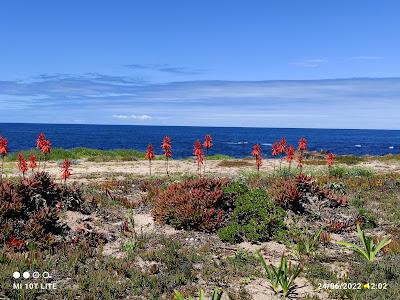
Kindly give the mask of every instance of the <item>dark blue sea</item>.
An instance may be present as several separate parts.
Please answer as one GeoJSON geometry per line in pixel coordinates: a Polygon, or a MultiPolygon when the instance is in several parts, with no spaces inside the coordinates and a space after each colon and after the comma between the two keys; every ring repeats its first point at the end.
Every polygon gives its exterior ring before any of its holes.
{"type": "Polygon", "coordinates": [[[196,138],[203,140],[206,133],[212,135],[214,146],[209,154],[224,154],[236,157],[243,157],[250,156],[252,145],[260,142],[265,157],[271,155],[271,144],[283,136],[287,138],[288,143],[296,146],[300,137],[306,137],[309,143],[309,150],[327,150],[340,155],[380,155],[400,153],[400,130],[361,130],[339,129],[299,129],[265,128],[210,127],[157,126],[113,125],[72,125],[50,124],[18,124],[0,123],[0,134],[9,140],[9,147],[11,152],[28,149],[35,147],[35,141],[39,132],[44,132],[47,138],[51,140],[53,147],[71,148],[78,147],[85,147],[101,149],[136,149],[144,152],[148,143],[152,143],[156,152],[161,154],[161,144],[163,136],[167,135],[171,136],[174,157],[179,158],[191,156],[193,152],[193,144],[196,138]]]}

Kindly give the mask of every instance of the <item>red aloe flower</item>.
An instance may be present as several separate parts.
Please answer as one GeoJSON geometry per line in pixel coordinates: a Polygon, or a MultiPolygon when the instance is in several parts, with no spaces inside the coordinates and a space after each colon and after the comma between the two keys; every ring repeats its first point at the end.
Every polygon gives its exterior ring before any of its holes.
{"type": "Polygon", "coordinates": [[[49,154],[51,151],[51,144],[50,140],[44,140],[42,143],[41,151],[45,154],[49,154]]]}
{"type": "Polygon", "coordinates": [[[149,165],[150,175],[151,177],[151,162],[155,157],[153,150],[153,148],[152,144],[148,144],[146,153],[145,158],[145,159],[149,161],[149,165]]]}
{"type": "Polygon", "coordinates": [[[6,244],[10,247],[13,248],[15,248],[19,249],[23,247],[25,243],[23,240],[19,240],[14,236],[12,236],[7,242],[6,244]]]}
{"type": "Polygon", "coordinates": [[[307,150],[307,139],[303,137],[299,140],[298,149],[298,150],[303,151],[307,150]]]}
{"type": "Polygon", "coordinates": [[[303,153],[306,149],[307,151],[307,139],[303,137],[301,138],[300,139],[298,145],[298,150],[300,151],[297,161],[298,159],[298,169],[299,167],[301,171],[302,169],[304,164],[304,160],[303,153]]]}
{"type": "Polygon", "coordinates": [[[8,140],[5,138],[1,136],[0,137],[0,155],[4,156],[3,157],[7,155],[8,153],[8,140]]]}
{"type": "Polygon", "coordinates": [[[169,175],[169,167],[168,160],[169,162],[169,157],[172,157],[172,150],[171,141],[169,136],[165,136],[163,139],[162,148],[164,152],[164,155],[166,158],[165,164],[167,175],[169,175]]]}
{"type": "Polygon", "coordinates": [[[28,169],[27,163],[22,153],[18,153],[17,158],[18,160],[17,165],[20,172],[22,173],[23,177],[25,177],[25,173],[29,170],[28,169]]]}
{"type": "Polygon", "coordinates": [[[256,161],[256,165],[258,174],[259,176],[259,171],[260,167],[262,164],[262,154],[261,149],[259,144],[255,144],[253,147],[252,154],[255,157],[256,161]]]}
{"type": "Polygon", "coordinates": [[[45,135],[43,134],[45,133],[39,133],[39,134],[36,141],[36,147],[41,150],[43,146],[43,143],[46,139],[45,135]]]}
{"type": "Polygon", "coordinates": [[[4,163],[4,159],[8,152],[8,140],[5,138],[1,136],[0,137],[0,154],[2,157],[1,171],[0,176],[0,180],[2,179],[4,163]]]}
{"type": "Polygon", "coordinates": [[[32,170],[32,173],[33,171],[37,166],[37,159],[35,155],[33,153],[31,156],[30,154],[29,163],[29,168],[33,169],[32,170]]]}
{"type": "MultiPolygon", "coordinates": [[[[206,158],[208,157],[208,153],[212,146],[213,146],[212,139],[211,135],[207,134],[206,133],[205,139],[203,143],[203,145],[206,150],[206,158]]],[[[205,174],[206,164],[206,159],[204,162],[204,172],[205,174]]]]}
{"type": "Polygon", "coordinates": [[[284,137],[283,136],[279,143],[279,154],[281,154],[285,153],[286,149],[287,141],[286,143],[286,138],[284,137]]]}
{"type": "Polygon", "coordinates": [[[198,140],[196,140],[194,144],[194,152],[193,152],[196,157],[196,159],[198,167],[198,172],[200,176],[201,170],[201,164],[203,164],[203,151],[201,142],[198,140]]]}
{"type": "Polygon", "coordinates": [[[209,149],[213,146],[212,142],[212,138],[211,135],[207,134],[205,137],[205,141],[204,141],[203,145],[207,152],[208,152],[209,149]]]}
{"type": "Polygon", "coordinates": [[[326,157],[326,161],[329,168],[333,166],[335,159],[336,156],[332,153],[328,153],[326,157]]]}
{"type": "Polygon", "coordinates": [[[67,159],[65,159],[63,163],[61,174],[61,179],[63,179],[65,184],[67,179],[72,175],[71,170],[71,162],[67,159]]]}
{"type": "MultiPolygon", "coordinates": [[[[287,142],[285,137],[282,137],[279,143],[278,148],[278,153],[281,155],[283,155],[284,154],[286,150],[287,142]]],[[[282,156],[280,158],[280,162],[279,167],[281,170],[281,166],[283,158],[282,156]]]]}
{"type": "Polygon", "coordinates": [[[290,173],[291,165],[292,161],[294,160],[295,150],[293,146],[291,144],[286,150],[286,159],[289,163],[289,171],[290,173]]]}
{"type": "Polygon", "coordinates": [[[272,146],[272,155],[275,156],[279,155],[279,143],[275,142],[274,142],[272,146]]]}
{"type": "MultiPolygon", "coordinates": [[[[279,155],[279,144],[278,142],[274,142],[272,145],[272,156],[274,157],[279,155]]],[[[276,163],[274,159],[274,173],[276,168],[276,163]]]]}

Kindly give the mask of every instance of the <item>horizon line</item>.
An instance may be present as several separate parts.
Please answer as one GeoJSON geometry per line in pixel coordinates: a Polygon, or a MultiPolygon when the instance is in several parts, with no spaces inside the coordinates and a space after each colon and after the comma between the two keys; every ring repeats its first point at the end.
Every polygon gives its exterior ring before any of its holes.
{"type": "Polygon", "coordinates": [[[267,127],[259,126],[261,127],[247,126],[217,126],[209,125],[211,126],[188,125],[167,125],[145,124],[117,124],[95,123],[46,123],[24,122],[0,122],[0,124],[20,124],[33,125],[31,124],[38,125],[75,125],[80,126],[78,125],[95,126],[126,126],[159,127],[186,127],[209,128],[235,128],[266,129],[296,129],[329,130],[366,130],[387,131],[400,131],[400,129],[376,128],[340,128],[318,127],[267,127]]]}

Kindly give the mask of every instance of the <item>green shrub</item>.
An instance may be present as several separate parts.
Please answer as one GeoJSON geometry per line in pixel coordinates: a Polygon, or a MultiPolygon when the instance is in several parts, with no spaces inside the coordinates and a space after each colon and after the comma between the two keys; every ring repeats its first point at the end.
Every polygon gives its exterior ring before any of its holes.
{"type": "Polygon", "coordinates": [[[329,176],[340,178],[342,178],[346,176],[347,174],[347,169],[345,167],[341,167],[335,166],[337,167],[333,167],[329,168],[329,176]]]}
{"type": "Polygon", "coordinates": [[[233,212],[230,218],[228,225],[218,231],[218,234],[221,240],[236,243],[245,240],[253,242],[260,241],[265,241],[271,239],[277,231],[285,230],[284,217],[286,216],[286,212],[281,208],[275,205],[268,197],[267,193],[261,189],[256,188],[248,190],[246,193],[240,195],[235,199],[233,212]]]}
{"type": "Polygon", "coordinates": [[[352,167],[351,169],[350,167],[347,173],[347,176],[351,176],[368,177],[372,177],[374,174],[374,172],[368,169],[359,167],[352,167]]]}
{"type": "Polygon", "coordinates": [[[351,155],[347,156],[337,156],[336,158],[336,162],[345,164],[350,165],[354,165],[356,164],[364,161],[364,158],[358,156],[354,156],[351,155]]]}
{"type": "Polygon", "coordinates": [[[353,167],[349,168],[336,166],[337,167],[333,167],[329,168],[329,176],[335,177],[339,178],[356,176],[361,177],[372,177],[374,174],[374,172],[368,169],[359,167],[353,167]]]}

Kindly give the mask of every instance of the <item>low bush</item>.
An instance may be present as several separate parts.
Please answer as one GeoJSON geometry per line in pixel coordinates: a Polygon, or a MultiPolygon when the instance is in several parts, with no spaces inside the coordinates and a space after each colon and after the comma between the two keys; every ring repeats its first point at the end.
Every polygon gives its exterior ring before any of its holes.
{"type": "Polygon", "coordinates": [[[0,232],[0,241],[4,241],[7,246],[19,250],[23,250],[32,247],[39,246],[43,248],[50,245],[54,242],[53,234],[61,233],[62,227],[58,222],[61,208],[75,210],[79,209],[82,203],[81,193],[79,189],[65,186],[60,186],[55,183],[47,172],[40,172],[34,174],[29,178],[24,178],[15,183],[8,181],[1,182],[0,187],[0,224],[2,229],[0,232]]]}
{"type": "Polygon", "coordinates": [[[338,194],[327,188],[322,188],[318,185],[313,177],[302,174],[298,174],[295,178],[280,178],[268,188],[268,191],[275,202],[285,209],[289,209],[295,212],[304,212],[304,204],[310,202],[310,199],[317,199],[321,203],[325,203],[331,207],[342,206],[346,206],[348,201],[346,195],[338,194]]]}
{"type": "Polygon", "coordinates": [[[368,169],[360,167],[350,167],[350,168],[335,166],[337,167],[333,167],[329,168],[329,176],[340,178],[357,176],[358,177],[365,177],[369,178],[374,176],[374,172],[368,169]]]}
{"type": "Polygon", "coordinates": [[[230,206],[229,201],[225,201],[223,189],[227,184],[227,181],[219,179],[203,178],[185,180],[182,182],[170,184],[166,189],[161,191],[155,199],[152,213],[156,221],[162,223],[169,224],[179,229],[209,231],[214,231],[219,227],[226,216],[225,213],[230,206]]]}
{"type": "Polygon", "coordinates": [[[238,195],[234,202],[234,209],[227,225],[219,230],[218,234],[221,240],[236,243],[245,240],[253,242],[269,240],[281,231],[285,230],[284,220],[286,213],[283,209],[273,203],[269,198],[266,192],[262,189],[254,188],[246,191],[242,194],[238,195]]]}
{"type": "Polygon", "coordinates": [[[276,184],[269,189],[269,192],[273,200],[282,207],[286,209],[291,209],[295,211],[300,210],[301,206],[300,202],[301,198],[301,195],[298,189],[296,180],[291,178],[287,179],[283,179],[279,180],[276,184]]]}

